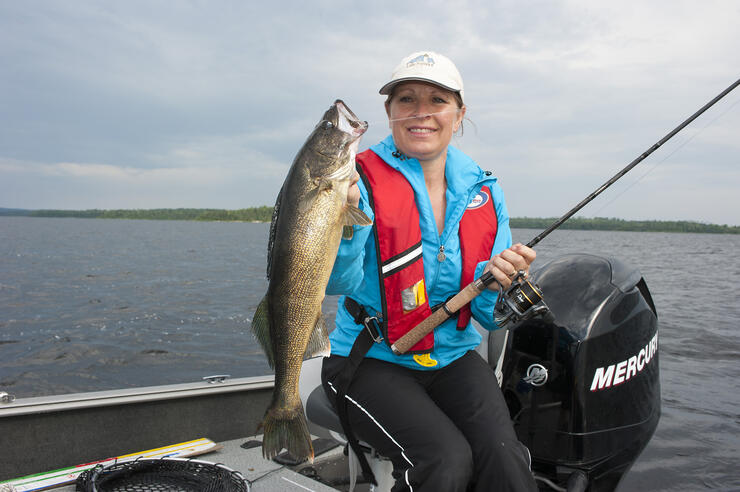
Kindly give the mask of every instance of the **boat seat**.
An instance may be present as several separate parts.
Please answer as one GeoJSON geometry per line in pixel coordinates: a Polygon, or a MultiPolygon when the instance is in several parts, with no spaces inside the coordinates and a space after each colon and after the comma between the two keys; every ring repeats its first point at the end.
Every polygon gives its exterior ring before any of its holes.
{"type": "MultiPolygon", "coordinates": [[[[346,444],[346,442],[338,415],[326,394],[321,384],[311,390],[304,404],[306,416],[311,423],[328,430],[332,437],[342,443],[346,444]]],[[[367,456],[369,464],[377,481],[377,486],[371,489],[381,492],[390,492],[395,482],[392,474],[393,466],[391,461],[382,457],[369,445],[363,441],[359,441],[361,447],[365,448],[364,451],[367,456]]],[[[360,466],[352,450],[348,449],[349,458],[350,491],[354,490],[356,479],[360,473],[360,466]]]]}
{"type": "Polygon", "coordinates": [[[343,432],[339,418],[333,406],[329,400],[322,386],[320,385],[310,393],[306,403],[305,413],[310,421],[329,430],[342,434],[343,432]]]}

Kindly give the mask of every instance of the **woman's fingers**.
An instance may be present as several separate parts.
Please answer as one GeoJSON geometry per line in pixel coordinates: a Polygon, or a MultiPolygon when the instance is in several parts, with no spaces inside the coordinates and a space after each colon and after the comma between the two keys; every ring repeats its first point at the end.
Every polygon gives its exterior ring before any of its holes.
{"type": "Polygon", "coordinates": [[[357,183],[360,177],[356,170],[350,181],[350,186],[348,190],[347,197],[347,202],[355,207],[359,206],[359,202],[361,197],[361,194],[357,183]]]}
{"type": "MultiPolygon", "coordinates": [[[[510,248],[493,257],[488,263],[484,270],[492,273],[500,285],[505,289],[510,286],[514,277],[521,271],[528,273],[530,264],[534,261],[536,254],[534,250],[521,244],[515,244],[510,248]]],[[[488,286],[494,290],[499,288],[495,285],[488,286]]]]}
{"type": "MultiPolygon", "coordinates": [[[[507,288],[511,285],[511,281],[516,272],[515,266],[504,258],[501,254],[495,256],[489,261],[484,270],[490,272],[503,288],[507,288]]],[[[488,286],[493,290],[498,290],[498,285],[494,284],[488,286]]]]}
{"type": "Polygon", "coordinates": [[[519,243],[517,243],[510,248],[502,252],[503,257],[516,268],[516,272],[521,270],[528,272],[530,265],[536,257],[536,252],[532,249],[519,243]]]}

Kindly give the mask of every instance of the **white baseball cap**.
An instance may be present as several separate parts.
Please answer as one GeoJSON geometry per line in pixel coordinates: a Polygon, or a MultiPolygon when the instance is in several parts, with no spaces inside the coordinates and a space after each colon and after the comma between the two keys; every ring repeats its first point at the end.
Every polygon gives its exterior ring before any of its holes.
{"type": "Polygon", "coordinates": [[[452,61],[443,55],[430,51],[419,51],[406,56],[393,71],[391,76],[391,80],[380,89],[379,93],[383,95],[389,95],[398,83],[409,81],[418,81],[431,83],[450,91],[458,93],[463,101],[463,83],[461,75],[452,61]]]}

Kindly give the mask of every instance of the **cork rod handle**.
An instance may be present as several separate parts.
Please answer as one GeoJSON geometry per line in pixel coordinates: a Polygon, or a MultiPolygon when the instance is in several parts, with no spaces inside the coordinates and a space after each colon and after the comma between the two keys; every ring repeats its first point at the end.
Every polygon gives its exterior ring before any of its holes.
{"type": "Polygon", "coordinates": [[[490,281],[486,282],[487,278],[484,279],[485,274],[480,278],[475,280],[469,284],[461,291],[446,302],[443,307],[439,308],[395,342],[391,348],[396,355],[404,354],[435,328],[448,319],[453,314],[470,302],[484,290],[490,281]]]}

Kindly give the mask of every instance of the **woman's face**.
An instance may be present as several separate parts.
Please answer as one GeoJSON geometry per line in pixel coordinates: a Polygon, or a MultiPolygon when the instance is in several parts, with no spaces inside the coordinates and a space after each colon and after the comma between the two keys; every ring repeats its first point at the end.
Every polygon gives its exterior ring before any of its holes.
{"type": "Polygon", "coordinates": [[[420,82],[406,82],[396,86],[390,101],[385,104],[393,137],[399,151],[408,156],[424,161],[432,160],[445,153],[452,136],[459,126],[465,114],[465,107],[459,108],[454,93],[434,85],[420,82]]]}

